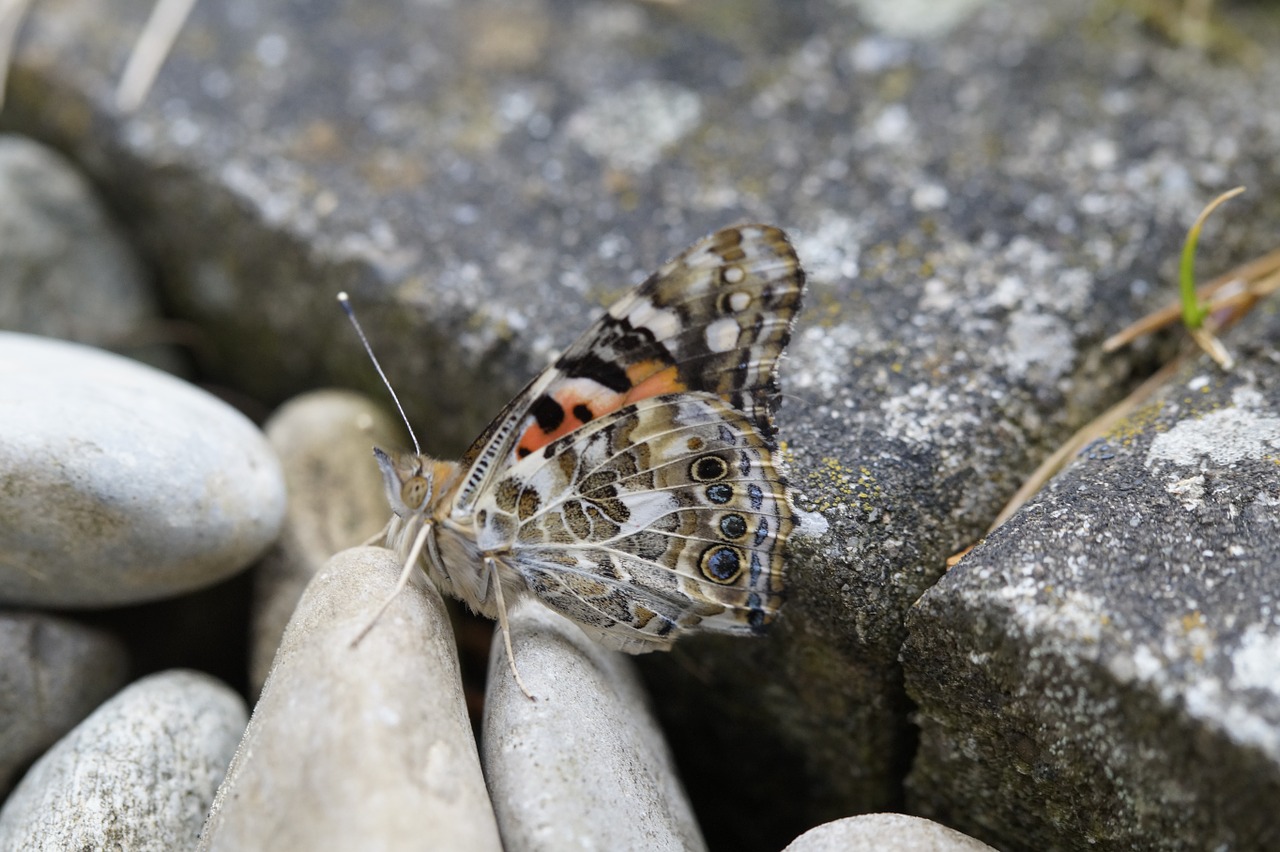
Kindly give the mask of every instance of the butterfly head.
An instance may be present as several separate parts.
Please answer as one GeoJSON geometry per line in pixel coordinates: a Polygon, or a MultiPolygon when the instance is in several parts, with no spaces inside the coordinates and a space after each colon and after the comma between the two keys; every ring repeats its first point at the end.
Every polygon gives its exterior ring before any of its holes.
{"type": "Polygon", "coordinates": [[[436,491],[439,463],[424,455],[406,453],[393,457],[379,448],[375,448],[374,453],[382,473],[388,501],[394,513],[401,518],[423,515],[431,504],[436,491]]]}

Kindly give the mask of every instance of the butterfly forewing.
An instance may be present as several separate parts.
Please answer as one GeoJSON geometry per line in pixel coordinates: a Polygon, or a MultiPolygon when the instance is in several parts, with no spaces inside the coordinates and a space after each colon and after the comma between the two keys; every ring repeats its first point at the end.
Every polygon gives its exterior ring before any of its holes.
{"type": "Polygon", "coordinates": [[[457,507],[466,512],[502,465],[513,463],[590,421],[645,398],[688,391],[713,393],[745,414],[765,441],[773,441],[772,415],[778,399],[776,367],[800,304],[805,279],[793,249],[781,230],[761,224],[725,229],[699,242],[668,263],[627,296],[619,301],[549,368],[520,392],[462,459],[470,469],[457,496],[457,507]]]}

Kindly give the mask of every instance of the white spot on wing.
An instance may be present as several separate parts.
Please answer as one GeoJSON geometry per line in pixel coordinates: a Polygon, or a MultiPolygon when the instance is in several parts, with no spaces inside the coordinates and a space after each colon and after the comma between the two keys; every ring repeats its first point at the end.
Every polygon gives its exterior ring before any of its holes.
{"type": "Polygon", "coordinates": [[[626,317],[633,328],[645,328],[651,331],[657,340],[666,340],[675,336],[680,328],[680,322],[678,316],[672,311],[660,309],[647,299],[639,302],[626,317]]]}
{"type": "Polygon", "coordinates": [[[733,266],[724,270],[723,277],[726,282],[732,284],[740,283],[744,279],[745,274],[742,268],[737,266],[733,266]]]}
{"type": "Polygon", "coordinates": [[[730,351],[736,347],[740,331],[740,327],[737,321],[731,317],[723,317],[707,325],[705,332],[705,337],[708,348],[713,352],[720,353],[730,351]]]}
{"type": "Polygon", "coordinates": [[[729,298],[729,307],[735,312],[741,312],[747,309],[751,302],[751,294],[743,291],[739,291],[731,294],[729,298]]]}

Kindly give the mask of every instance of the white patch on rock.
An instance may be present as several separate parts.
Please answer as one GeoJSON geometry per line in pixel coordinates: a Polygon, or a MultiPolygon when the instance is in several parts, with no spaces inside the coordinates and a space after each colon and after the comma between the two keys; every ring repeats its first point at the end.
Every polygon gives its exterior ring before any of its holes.
{"type": "Polygon", "coordinates": [[[968,435],[981,425],[980,418],[971,411],[966,410],[953,389],[921,382],[911,387],[907,393],[885,399],[880,406],[885,415],[885,434],[901,439],[927,445],[936,445],[943,434],[968,435]]]}
{"type": "Polygon", "coordinates": [[[701,100],[694,91],[670,83],[642,79],[619,91],[609,91],[589,102],[570,117],[566,126],[566,134],[590,154],[608,162],[613,168],[634,173],[643,173],[659,162],[666,150],[695,129],[701,120],[701,100]]]}
{"type": "Polygon", "coordinates": [[[1269,634],[1259,625],[1252,625],[1244,632],[1239,647],[1232,656],[1233,673],[1231,684],[1234,689],[1263,689],[1280,698],[1280,634],[1269,634]]]}
{"type": "Polygon", "coordinates": [[[987,0],[841,0],[841,5],[852,6],[873,26],[889,35],[911,38],[937,36],[945,33],[965,20],[978,8],[985,4],[987,0]]]}
{"type": "Polygon", "coordinates": [[[1203,474],[1187,478],[1171,481],[1165,485],[1165,491],[1180,501],[1184,508],[1191,510],[1202,506],[1205,491],[1204,486],[1205,481],[1203,474]]]}
{"type": "Polygon", "coordinates": [[[1159,460],[1167,460],[1182,466],[1198,466],[1205,455],[1215,465],[1226,466],[1250,459],[1257,459],[1280,450],[1280,418],[1261,408],[1255,391],[1243,388],[1233,393],[1233,407],[1212,412],[1201,417],[1184,419],[1167,431],[1154,437],[1145,462],[1150,466],[1159,460]]]}
{"type": "Polygon", "coordinates": [[[850,216],[833,211],[825,211],[819,214],[818,224],[814,228],[797,229],[792,232],[793,243],[810,281],[831,281],[841,278],[855,278],[859,273],[860,242],[863,235],[858,222],[850,216]]]}
{"type": "Polygon", "coordinates": [[[829,524],[825,516],[818,512],[809,512],[793,506],[794,511],[799,523],[794,527],[792,535],[797,537],[818,538],[826,534],[829,529],[829,524]]]}
{"type": "Polygon", "coordinates": [[[1019,309],[1012,314],[1006,335],[1007,346],[996,355],[1013,377],[1026,377],[1034,371],[1042,380],[1051,381],[1063,375],[1073,364],[1075,357],[1072,334],[1063,320],[1051,314],[1019,309]]]}

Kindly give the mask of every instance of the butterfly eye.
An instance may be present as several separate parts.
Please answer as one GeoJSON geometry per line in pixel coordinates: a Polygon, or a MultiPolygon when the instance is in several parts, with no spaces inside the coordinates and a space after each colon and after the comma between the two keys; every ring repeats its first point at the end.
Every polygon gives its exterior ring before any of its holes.
{"type": "Polygon", "coordinates": [[[405,482],[401,490],[401,499],[408,508],[417,509],[423,503],[430,491],[430,485],[427,479],[421,476],[414,476],[405,482]]]}

